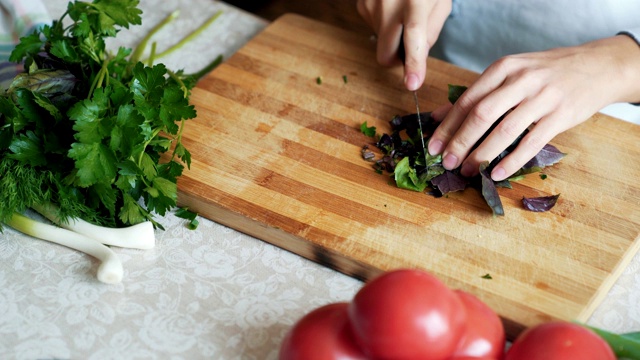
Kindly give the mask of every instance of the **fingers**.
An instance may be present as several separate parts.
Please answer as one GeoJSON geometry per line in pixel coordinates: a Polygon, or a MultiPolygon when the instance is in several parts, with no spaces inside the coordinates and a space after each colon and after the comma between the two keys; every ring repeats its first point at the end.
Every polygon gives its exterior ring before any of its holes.
{"type": "Polygon", "coordinates": [[[499,117],[518,103],[517,94],[509,94],[509,90],[495,93],[507,77],[500,71],[495,71],[490,67],[477,81],[462,94],[433,134],[428,148],[429,154],[443,154],[443,165],[450,170],[458,167],[471,148],[499,117]]]}
{"type": "Polygon", "coordinates": [[[367,5],[367,1],[365,0],[358,0],[356,6],[357,6],[357,10],[360,15],[367,24],[368,25],[372,28],[374,28],[374,25],[371,13],[368,8],[367,5]]]}
{"type": "Polygon", "coordinates": [[[442,105],[431,112],[431,116],[435,121],[440,122],[444,119],[453,106],[453,105],[449,103],[444,103],[446,104],[442,105]]]}
{"type": "Polygon", "coordinates": [[[424,81],[426,74],[426,62],[430,47],[434,44],[438,37],[446,19],[451,11],[451,1],[435,1],[414,0],[409,2],[405,8],[404,21],[404,47],[406,56],[405,63],[405,75],[404,80],[405,86],[408,90],[413,91],[421,87],[424,81]]]}
{"type": "Polygon", "coordinates": [[[392,66],[400,63],[397,54],[401,45],[405,51],[405,74],[404,81],[406,88],[412,91],[422,86],[426,75],[426,62],[430,46],[435,43],[445,21],[451,10],[451,0],[358,0],[357,9],[364,20],[371,26],[378,36],[376,55],[378,63],[385,66],[392,66]],[[400,43],[403,34],[404,44],[400,43]]]}
{"type": "Polygon", "coordinates": [[[558,124],[562,120],[558,114],[553,114],[540,120],[527,135],[525,135],[516,148],[511,152],[494,167],[491,174],[492,179],[496,181],[504,180],[517,171],[532,158],[537,155],[540,150],[560,132],[556,128],[555,124],[558,124]]]}
{"type": "Polygon", "coordinates": [[[427,38],[428,24],[428,18],[432,5],[427,1],[419,1],[409,1],[404,13],[404,44],[401,44],[404,48],[406,56],[405,61],[405,73],[404,82],[407,89],[411,91],[417,90],[423,83],[426,75],[426,60],[430,44],[427,38]]]}
{"type": "Polygon", "coordinates": [[[488,69],[483,76],[462,95],[447,114],[429,142],[429,153],[436,154],[442,153],[444,167],[450,170],[460,167],[461,175],[472,176],[478,173],[479,164],[484,161],[491,161],[497,157],[507,148],[528,128],[533,124],[538,123],[520,142],[518,146],[492,170],[492,178],[497,181],[503,180],[515,172],[536,155],[539,150],[558,133],[565,130],[566,118],[576,117],[566,113],[561,104],[563,98],[553,87],[545,86],[546,81],[541,71],[533,71],[520,68],[521,61],[517,59],[497,63],[488,69]],[[494,124],[506,114],[499,124],[494,124]],[[482,138],[482,143],[473,148],[482,138]]]}
{"type": "Polygon", "coordinates": [[[490,161],[496,158],[507,148],[528,128],[536,122],[542,126],[535,125],[525,137],[521,139],[517,147],[492,170],[492,178],[497,181],[503,180],[514,173],[539,152],[542,147],[560,131],[557,125],[563,123],[560,121],[554,122],[553,118],[558,117],[558,111],[553,111],[556,101],[543,92],[534,97],[524,100],[510,112],[504,118],[486,138],[465,160],[461,166],[461,173],[465,176],[477,175],[479,163],[486,160],[490,161]]]}

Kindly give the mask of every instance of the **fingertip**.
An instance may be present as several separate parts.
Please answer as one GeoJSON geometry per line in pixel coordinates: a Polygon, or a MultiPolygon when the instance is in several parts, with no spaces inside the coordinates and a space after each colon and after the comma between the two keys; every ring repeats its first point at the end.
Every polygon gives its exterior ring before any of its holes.
{"type": "Polygon", "coordinates": [[[447,153],[443,155],[442,166],[447,170],[451,170],[455,169],[458,165],[458,157],[455,155],[451,153],[447,153]]]}
{"type": "Polygon", "coordinates": [[[415,91],[419,89],[421,85],[421,83],[420,79],[417,74],[411,73],[410,73],[405,76],[404,82],[406,87],[409,91],[415,91]]]}
{"type": "Polygon", "coordinates": [[[506,179],[507,178],[507,174],[505,169],[501,166],[497,166],[492,170],[491,175],[492,180],[497,181],[501,181],[506,179]]]}
{"type": "Polygon", "coordinates": [[[441,153],[444,147],[443,141],[435,139],[433,139],[429,141],[428,146],[428,151],[430,155],[437,155],[441,153]]]}

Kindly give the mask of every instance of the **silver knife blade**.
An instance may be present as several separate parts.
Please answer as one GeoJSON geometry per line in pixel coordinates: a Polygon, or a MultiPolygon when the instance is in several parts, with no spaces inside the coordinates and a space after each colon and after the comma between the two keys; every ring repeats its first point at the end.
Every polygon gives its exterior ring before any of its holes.
{"type": "Polygon", "coordinates": [[[413,95],[416,107],[417,119],[419,126],[419,134],[422,144],[423,151],[425,159],[425,166],[426,166],[428,162],[426,146],[425,145],[422,126],[421,118],[418,99],[417,95],[417,91],[413,91],[413,95]]]}

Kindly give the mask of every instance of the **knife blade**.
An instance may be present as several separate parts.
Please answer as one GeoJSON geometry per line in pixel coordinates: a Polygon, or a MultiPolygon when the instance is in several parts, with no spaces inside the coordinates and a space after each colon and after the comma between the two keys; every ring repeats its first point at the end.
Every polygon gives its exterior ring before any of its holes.
{"type": "Polygon", "coordinates": [[[417,91],[413,91],[413,95],[416,107],[417,120],[419,125],[419,135],[422,143],[422,147],[425,160],[425,166],[429,165],[428,164],[428,161],[427,152],[424,139],[421,117],[420,112],[418,99],[417,95],[417,91]]]}
{"type": "MultiPolygon", "coordinates": [[[[419,135],[421,139],[423,152],[425,159],[425,167],[428,163],[428,160],[426,146],[424,140],[421,117],[420,112],[417,90],[413,92],[413,96],[416,108],[417,119],[419,127],[419,135]]],[[[406,54],[404,46],[404,28],[401,34],[400,42],[397,53],[398,56],[404,65],[405,64],[406,54]]]]}

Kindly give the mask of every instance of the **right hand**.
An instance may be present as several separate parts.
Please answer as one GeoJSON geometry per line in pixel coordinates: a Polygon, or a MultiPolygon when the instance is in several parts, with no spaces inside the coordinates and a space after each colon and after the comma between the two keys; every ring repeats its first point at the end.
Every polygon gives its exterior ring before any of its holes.
{"type": "Polygon", "coordinates": [[[363,18],[372,28],[378,36],[377,51],[377,60],[381,65],[388,66],[396,65],[400,61],[397,56],[399,46],[404,46],[405,51],[404,82],[407,89],[413,91],[421,87],[426,75],[426,61],[430,47],[435,43],[446,20],[451,11],[452,0],[358,0],[357,5],[358,11],[363,18]],[[404,28],[404,44],[400,44],[400,39],[404,28]]]}

